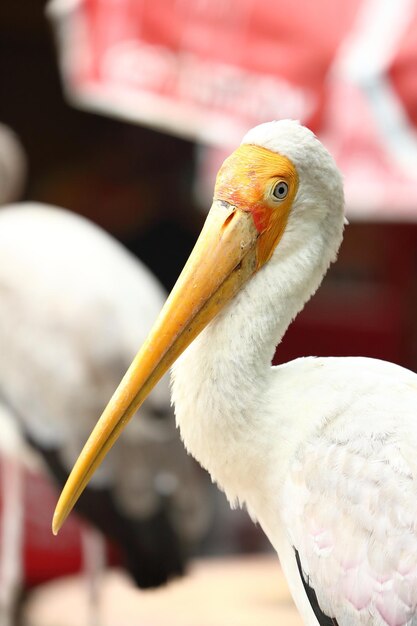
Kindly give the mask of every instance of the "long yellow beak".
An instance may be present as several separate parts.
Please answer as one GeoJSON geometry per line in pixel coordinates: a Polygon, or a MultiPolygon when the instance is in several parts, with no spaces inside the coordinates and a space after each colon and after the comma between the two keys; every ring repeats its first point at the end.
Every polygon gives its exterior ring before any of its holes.
{"type": "Polygon", "coordinates": [[[133,415],[156,384],[178,357],[258,268],[257,245],[259,233],[255,226],[252,214],[232,206],[226,202],[218,201],[213,204],[199,238],[179,278],[145,342],[132,363],[91,434],[74,467],[60,496],[53,518],[52,529],[55,535],[71,511],[96,469],[133,415]]]}

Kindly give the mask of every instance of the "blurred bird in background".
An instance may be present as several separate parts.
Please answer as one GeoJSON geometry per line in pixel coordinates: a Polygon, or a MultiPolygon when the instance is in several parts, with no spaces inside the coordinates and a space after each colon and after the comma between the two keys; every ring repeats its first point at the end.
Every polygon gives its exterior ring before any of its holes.
{"type": "MultiPolygon", "coordinates": [[[[0,398],[32,449],[38,452],[58,485],[62,485],[96,417],[131,359],[133,346],[143,340],[165,298],[164,290],[147,268],[107,234],[87,220],[59,208],[33,203],[22,203],[0,207],[0,398]]],[[[123,440],[122,449],[115,450],[92,486],[89,496],[80,502],[79,513],[119,547],[125,566],[139,587],[145,588],[158,586],[183,573],[187,556],[207,529],[209,514],[203,486],[191,459],[185,453],[177,435],[170,406],[168,383],[166,379],[142,409],[140,421],[133,423],[123,440]]],[[[18,492],[19,468],[10,463],[4,475],[10,487],[3,494],[5,512],[10,509],[14,520],[22,516],[18,492]]],[[[99,569],[100,554],[89,541],[91,570],[99,569]]],[[[19,576],[16,572],[9,575],[15,581],[9,585],[16,596],[19,576]]],[[[20,543],[18,525],[13,522],[16,546],[20,543]]],[[[10,568],[15,568],[15,558],[10,557],[10,568]]]]}

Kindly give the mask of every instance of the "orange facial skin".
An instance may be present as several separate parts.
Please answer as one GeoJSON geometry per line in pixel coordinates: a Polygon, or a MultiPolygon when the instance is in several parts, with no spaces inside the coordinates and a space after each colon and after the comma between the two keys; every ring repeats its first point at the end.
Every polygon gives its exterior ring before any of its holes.
{"type": "Polygon", "coordinates": [[[252,213],[253,219],[260,236],[258,246],[258,255],[259,265],[264,264],[272,254],[284,231],[292,204],[298,187],[298,176],[295,167],[288,158],[262,147],[246,144],[241,146],[230,155],[224,162],[217,176],[214,194],[214,199],[225,201],[241,210],[252,213]],[[288,193],[284,200],[278,200],[274,198],[273,191],[276,184],[281,181],[285,181],[288,186],[288,193]]]}

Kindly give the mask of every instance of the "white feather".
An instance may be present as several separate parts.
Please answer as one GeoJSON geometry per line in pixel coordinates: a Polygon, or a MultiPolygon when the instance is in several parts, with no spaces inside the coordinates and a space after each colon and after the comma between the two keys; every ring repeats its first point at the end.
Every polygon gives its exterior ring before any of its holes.
{"type": "MultiPolygon", "coordinates": [[[[137,345],[143,340],[164,298],[164,292],[146,268],[110,237],[87,221],[62,209],[42,205],[22,203],[1,208],[0,216],[0,385],[3,395],[17,411],[30,433],[48,445],[61,445],[75,437],[74,446],[79,447],[101,409],[112,393],[114,382],[129,362],[137,345]],[[74,430],[74,415],[80,415],[74,430]]],[[[161,403],[168,402],[168,388],[163,384],[158,392],[161,403]]]]}

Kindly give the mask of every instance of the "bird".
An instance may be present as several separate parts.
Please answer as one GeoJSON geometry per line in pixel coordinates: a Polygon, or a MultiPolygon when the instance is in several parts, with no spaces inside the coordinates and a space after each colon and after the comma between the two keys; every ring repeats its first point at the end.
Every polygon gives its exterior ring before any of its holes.
{"type": "MultiPolygon", "coordinates": [[[[132,346],[145,337],[153,319],[165,300],[165,291],[150,271],[110,235],[83,217],[61,208],[34,202],[22,202],[0,207],[0,399],[32,449],[38,453],[58,486],[62,485],[92,424],[133,356],[132,346]]],[[[205,488],[178,437],[169,398],[169,386],[166,378],[141,408],[141,420],[134,420],[119,449],[108,460],[78,509],[80,515],[119,547],[124,565],[138,586],[144,588],[157,587],[184,573],[188,554],[205,532],[209,513],[205,488]]]]}
{"type": "Polygon", "coordinates": [[[106,451],[113,445],[130,416],[164,372],[172,366],[172,398],[181,435],[186,447],[223,490],[232,506],[245,506],[253,520],[260,524],[276,551],[296,605],[306,626],[401,626],[417,624],[417,374],[395,364],[365,357],[301,357],[274,367],[271,363],[275,350],[292,320],[316,291],[330,265],[336,260],[345,228],[345,206],[342,176],[329,152],[310,130],[291,119],[263,123],[249,130],[238,147],[221,166],[216,179],[213,203],[199,238],[179,278],[147,338],[110,401],[72,471],[56,507],[52,531],[57,532],[106,451]]]}

